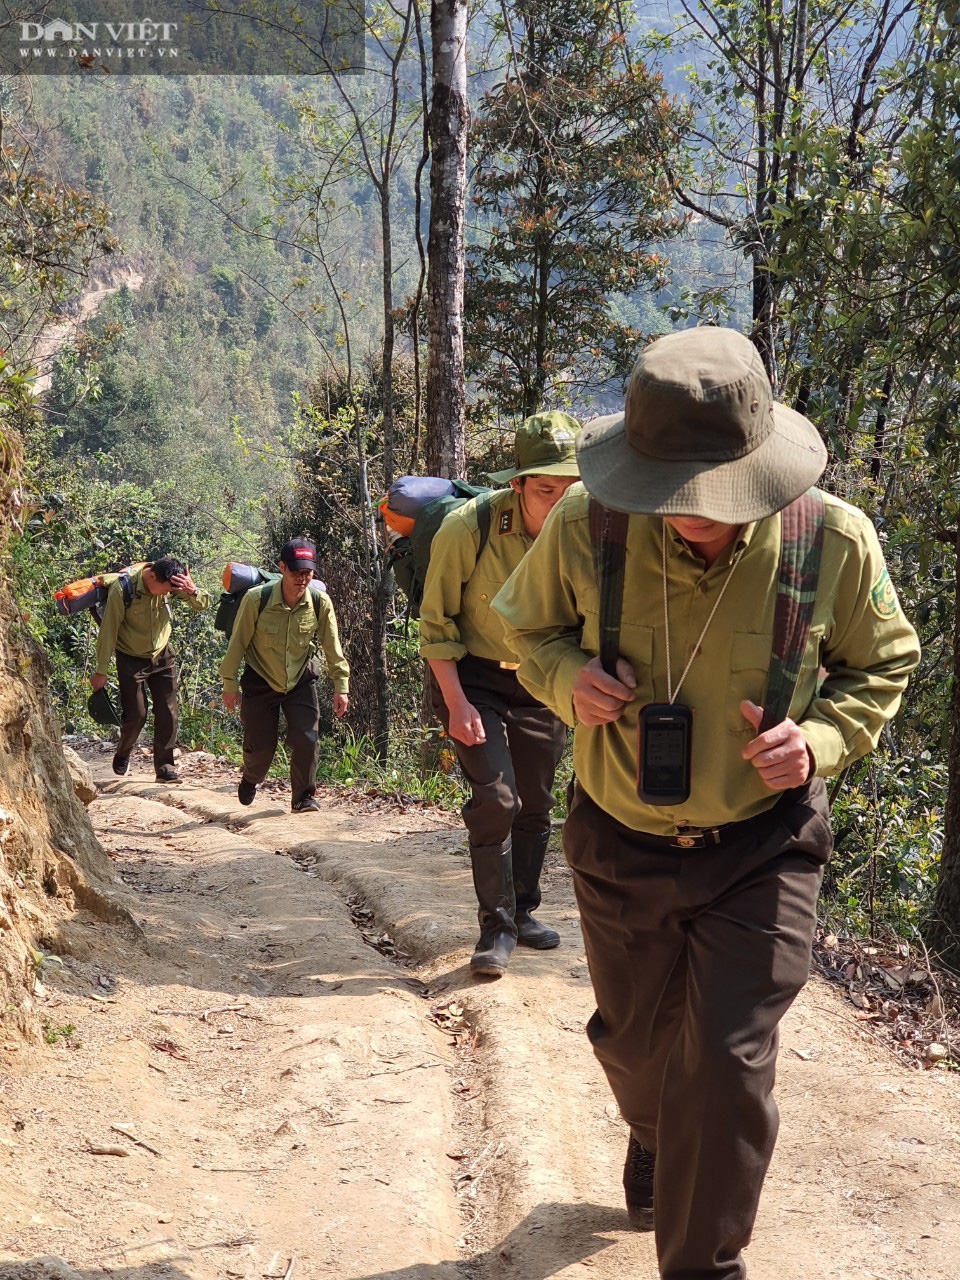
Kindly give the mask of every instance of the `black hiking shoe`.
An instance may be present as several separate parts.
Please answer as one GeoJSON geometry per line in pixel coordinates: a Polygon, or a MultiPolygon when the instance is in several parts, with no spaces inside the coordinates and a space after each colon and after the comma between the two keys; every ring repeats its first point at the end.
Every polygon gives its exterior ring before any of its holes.
{"type": "Polygon", "coordinates": [[[628,1215],[631,1226],[637,1231],[651,1231],[654,1227],[654,1188],[655,1154],[648,1151],[631,1135],[628,1146],[623,1175],[623,1183],[628,1215]]]}
{"type": "Polygon", "coordinates": [[[512,953],[517,942],[511,933],[501,930],[495,932],[483,934],[477,944],[470,961],[470,970],[472,974],[499,978],[505,973],[512,953]]]}
{"type": "Polygon", "coordinates": [[[517,941],[519,945],[535,949],[544,950],[556,948],[560,943],[560,935],[554,930],[536,921],[530,913],[518,910],[515,919],[517,930],[517,941]]]}
{"type": "Polygon", "coordinates": [[[156,771],[156,781],[163,783],[178,784],[182,782],[182,778],[174,766],[167,764],[159,767],[156,771]]]}
{"type": "Polygon", "coordinates": [[[308,793],[292,804],[292,812],[320,812],[322,807],[313,794],[308,793]]]}
{"type": "Polygon", "coordinates": [[[129,756],[114,755],[112,763],[113,772],[119,776],[125,776],[129,774],[130,770],[130,765],[129,756]]]}
{"type": "Polygon", "coordinates": [[[256,785],[242,778],[237,789],[238,800],[241,805],[247,806],[251,804],[255,797],[257,789],[256,785]]]}

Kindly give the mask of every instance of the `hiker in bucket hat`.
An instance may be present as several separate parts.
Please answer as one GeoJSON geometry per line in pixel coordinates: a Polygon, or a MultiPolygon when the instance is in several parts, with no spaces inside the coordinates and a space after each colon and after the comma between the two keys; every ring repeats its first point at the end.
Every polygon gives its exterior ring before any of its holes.
{"type": "Polygon", "coordinates": [[[807,978],[819,885],[832,845],[824,780],[869,751],[896,708],[919,653],[916,636],[898,604],[873,526],[864,513],[815,488],[827,455],[810,421],[775,401],[760,357],[747,337],[728,329],[699,327],[658,339],[641,354],[630,379],[624,412],[589,423],[577,447],[583,482],[568,493],[494,604],[520,660],[519,681],[574,728],[574,769],[564,835],[597,1006],[586,1031],[630,1130],[623,1182],[631,1224],[642,1231],[655,1227],[662,1280],[738,1280],[778,1127],[773,1089],[778,1023],[807,978]]]}
{"type": "Polygon", "coordinates": [[[481,934],[470,963],[474,975],[501,976],[517,943],[540,951],[557,947],[560,935],[532,917],[541,901],[540,877],[549,838],[553,780],[567,735],[562,721],[517,683],[517,658],[505,640],[500,618],[490,610],[490,602],[532,547],[550,511],[577,477],[576,441],[580,423],[562,411],[550,411],[527,417],[515,434],[513,467],[490,474],[490,480],[510,487],[474,499],[448,514],[434,537],[420,611],[420,652],[430,665],[433,705],[454,747],[472,796],[462,809],[468,835],[481,934]]]}

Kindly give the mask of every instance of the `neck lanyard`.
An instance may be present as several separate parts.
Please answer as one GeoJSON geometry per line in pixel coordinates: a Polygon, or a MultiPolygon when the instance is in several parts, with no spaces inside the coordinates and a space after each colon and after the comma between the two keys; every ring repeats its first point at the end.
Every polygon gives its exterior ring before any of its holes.
{"type": "Polygon", "coordinates": [[[678,696],[682,685],[689,671],[693,661],[699,652],[702,642],[720,604],[735,570],[743,554],[742,549],[732,561],[717,598],[675,688],[672,685],[672,672],[670,652],[670,640],[668,610],[667,580],[666,524],[663,520],[661,524],[662,540],[662,572],[667,678],[667,700],[671,705],[678,696]]]}

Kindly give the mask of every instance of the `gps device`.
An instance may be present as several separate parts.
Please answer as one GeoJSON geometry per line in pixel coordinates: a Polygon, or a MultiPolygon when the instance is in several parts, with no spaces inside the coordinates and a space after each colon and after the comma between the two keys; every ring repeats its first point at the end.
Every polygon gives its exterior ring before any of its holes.
{"type": "Polygon", "coordinates": [[[663,806],[680,804],[689,798],[692,724],[692,709],[683,705],[675,704],[649,704],[640,710],[638,728],[637,792],[640,799],[650,805],[663,806]]]}

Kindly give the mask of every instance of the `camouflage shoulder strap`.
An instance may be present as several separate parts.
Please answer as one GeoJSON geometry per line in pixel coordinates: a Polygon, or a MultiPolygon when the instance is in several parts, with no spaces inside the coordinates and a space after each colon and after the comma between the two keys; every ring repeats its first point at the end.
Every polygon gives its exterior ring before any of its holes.
{"type": "Polygon", "coordinates": [[[822,495],[815,489],[810,490],[781,511],[781,548],[774,622],[773,646],[760,732],[779,724],[787,715],[799,675],[814,610],[823,540],[824,512],[822,495]]]}
{"type": "MultiPolygon", "coordinates": [[[[819,492],[813,488],[781,512],[781,548],[774,622],[774,637],[761,732],[781,722],[787,714],[799,674],[813,615],[823,539],[823,500],[819,492]]],[[[610,510],[591,497],[589,508],[589,526],[599,597],[599,640],[601,664],[607,673],[615,676],[623,598],[628,514],[610,510]]]]}
{"type": "Polygon", "coordinates": [[[616,663],[619,652],[619,638],[624,586],[626,541],[629,518],[628,514],[607,508],[591,496],[588,509],[589,529],[599,596],[599,655],[603,669],[611,676],[616,676],[616,663]]]}

